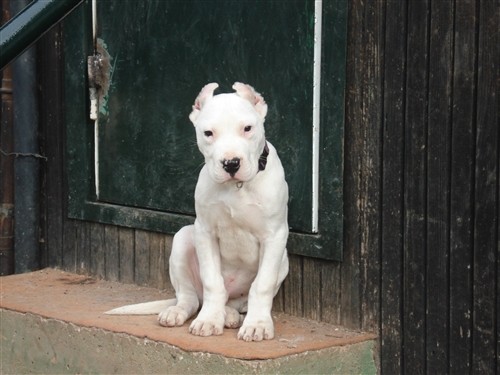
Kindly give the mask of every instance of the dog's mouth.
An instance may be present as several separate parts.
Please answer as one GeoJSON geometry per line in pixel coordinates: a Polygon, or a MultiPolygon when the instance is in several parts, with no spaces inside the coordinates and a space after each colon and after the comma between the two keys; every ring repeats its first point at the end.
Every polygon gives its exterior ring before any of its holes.
{"type": "Polygon", "coordinates": [[[257,168],[254,170],[247,165],[243,163],[237,168],[233,165],[229,164],[225,165],[221,162],[216,163],[212,163],[210,167],[210,174],[213,180],[217,183],[236,182],[247,182],[254,178],[257,173],[257,168]]]}
{"type": "Polygon", "coordinates": [[[245,173],[236,171],[234,172],[226,172],[225,175],[224,182],[228,181],[241,182],[246,182],[250,180],[254,177],[254,174],[250,173],[245,173]]]}

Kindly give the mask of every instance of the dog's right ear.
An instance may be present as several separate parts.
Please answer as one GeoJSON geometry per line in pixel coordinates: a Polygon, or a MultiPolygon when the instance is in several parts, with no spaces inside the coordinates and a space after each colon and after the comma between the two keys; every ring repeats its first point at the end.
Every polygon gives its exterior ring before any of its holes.
{"type": "Polygon", "coordinates": [[[264,119],[267,113],[267,105],[262,96],[262,95],[255,91],[255,89],[250,85],[238,82],[235,82],[232,87],[236,92],[237,95],[249,101],[253,105],[255,110],[259,113],[262,119],[264,119]]]}
{"type": "Polygon", "coordinates": [[[205,85],[200,92],[195,100],[195,102],[192,107],[192,111],[189,117],[192,123],[194,124],[203,106],[207,100],[213,97],[213,92],[220,86],[216,83],[210,83],[205,85]]]}

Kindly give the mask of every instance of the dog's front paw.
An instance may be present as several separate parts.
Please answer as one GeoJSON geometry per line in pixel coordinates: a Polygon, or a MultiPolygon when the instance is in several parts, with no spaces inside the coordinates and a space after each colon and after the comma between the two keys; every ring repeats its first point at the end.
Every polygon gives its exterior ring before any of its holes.
{"type": "Polygon", "coordinates": [[[224,312],[205,313],[201,311],[197,318],[192,322],[189,328],[189,332],[194,335],[199,336],[203,336],[222,335],[225,319],[224,312]]]}
{"type": "Polygon", "coordinates": [[[271,317],[262,318],[254,319],[249,319],[248,315],[238,333],[238,339],[246,341],[256,341],[269,340],[274,338],[274,325],[271,317]]]}
{"type": "Polygon", "coordinates": [[[167,308],[163,311],[159,313],[158,317],[158,321],[160,325],[170,327],[178,326],[182,326],[188,318],[188,312],[182,308],[178,306],[172,306],[167,308]]]}

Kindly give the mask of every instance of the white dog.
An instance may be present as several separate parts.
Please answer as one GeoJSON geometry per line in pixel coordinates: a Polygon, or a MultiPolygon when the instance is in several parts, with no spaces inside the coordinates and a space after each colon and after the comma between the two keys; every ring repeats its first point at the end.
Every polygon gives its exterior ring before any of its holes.
{"type": "Polygon", "coordinates": [[[205,164],[200,173],[195,192],[196,219],[194,224],[181,229],[174,237],[170,261],[170,278],[176,293],[176,299],[127,306],[107,312],[113,314],[144,314],[159,313],[158,320],[162,326],[181,326],[202,307],[197,317],[190,325],[189,332],[200,336],[221,335],[224,327],[233,328],[241,327],[237,338],[247,341],[257,341],[274,338],[274,327],[271,315],[272,301],[288,272],[288,261],[286,245],[288,235],[287,212],[288,189],[281,163],[274,147],[265,139],[264,122],[267,111],[267,106],[261,95],[248,85],[236,82],[233,86],[236,93],[212,95],[218,84],[210,83],[203,88],[196,99],[189,117],[195,126],[198,146],[205,159],[205,164]],[[247,312],[245,319],[239,314],[247,312]]]}

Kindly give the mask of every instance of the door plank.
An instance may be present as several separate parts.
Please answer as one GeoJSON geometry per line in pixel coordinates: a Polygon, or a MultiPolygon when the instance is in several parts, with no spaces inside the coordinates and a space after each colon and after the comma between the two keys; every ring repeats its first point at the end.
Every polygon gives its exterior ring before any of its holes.
{"type": "Polygon", "coordinates": [[[134,239],[135,243],[135,261],[134,280],[137,285],[145,286],[149,286],[150,264],[150,236],[148,232],[140,230],[136,230],[134,239]]]}
{"type": "Polygon", "coordinates": [[[304,312],[303,303],[303,258],[295,255],[289,255],[289,272],[287,277],[284,282],[284,289],[285,301],[284,299],[285,312],[298,316],[303,316],[304,312]]]}
{"type": "Polygon", "coordinates": [[[473,296],[472,285],[473,251],[473,224],[471,220],[473,216],[473,206],[474,148],[475,118],[474,114],[475,104],[475,87],[474,73],[476,66],[475,56],[476,46],[476,2],[469,0],[455,2],[454,65],[453,90],[453,113],[451,176],[450,269],[450,371],[456,373],[465,373],[470,371],[471,367],[472,339],[472,300],[473,296]]]}
{"type": "Polygon", "coordinates": [[[402,318],[403,294],[403,237],[403,179],[404,131],[404,107],[406,64],[406,41],[407,1],[402,1],[387,2],[386,9],[385,57],[384,75],[385,79],[384,94],[383,165],[382,187],[383,191],[382,200],[382,239],[381,274],[383,275],[381,285],[381,352],[381,373],[394,374],[402,372],[402,365],[403,323],[402,318]]]}
{"type": "Polygon", "coordinates": [[[304,258],[303,263],[303,280],[309,281],[303,287],[303,303],[304,317],[316,320],[321,320],[321,311],[322,307],[321,288],[322,283],[321,278],[321,261],[311,258],[304,258]]]}
{"type": "Polygon", "coordinates": [[[120,273],[120,258],[118,232],[118,227],[109,225],[104,225],[104,249],[106,260],[106,279],[113,281],[118,281],[120,273]]]}
{"type": "Polygon", "coordinates": [[[451,133],[451,97],[453,62],[453,3],[444,1],[432,1],[431,8],[429,58],[429,119],[427,137],[427,217],[426,228],[427,232],[426,299],[427,308],[426,319],[426,349],[427,373],[443,374],[448,372],[448,354],[449,346],[448,337],[449,321],[449,250],[450,181],[451,133]]]}
{"type": "Polygon", "coordinates": [[[120,281],[124,283],[134,283],[135,277],[135,230],[128,228],[120,227],[118,231],[119,260],[120,274],[120,281]]]}
{"type": "Polygon", "coordinates": [[[405,264],[403,273],[404,277],[404,302],[403,306],[404,338],[403,344],[404,366],[403,372],[425,373],[425,346],[426,278],[425,272],[426,252],[426,179],[427,126],[428,64],[428,14],[429,2],[426,0],[408,2],[407,68],[406,88],[404,170],[404,254],[405,264]]]}
{"type": "Polygon", "coordinates": [[[105,267],[106,263],[106,258],[104,236],[104,225],[97,223],[90,223],[89,233],[90,237],[90,270],[92,274],[99,278],[104,279],[106,275],[106,271],[105,267]]]}
{"type": "Polygon", "coordinates": [[[495,351],[495,344],[497,332],[496,321],[498,314],[496,303],[499,291],[495,286],[495,278],[496,268],[495,263],[499,261],[497,224],[498,216],[498,180],[499,172],[498,155],[499,133],[498,91],[500,61],[498,50],[500,42],[499,37],[498,24],[500,13],[498,3],[485,1],[480,3],[479,20],[479,30],[477,54],[477,87],[475,175],[474,224],[473,313],[473,332],[472,339],[473,343],[472,368],[472,373],[494,373],[498,355],[495,351]]]}

